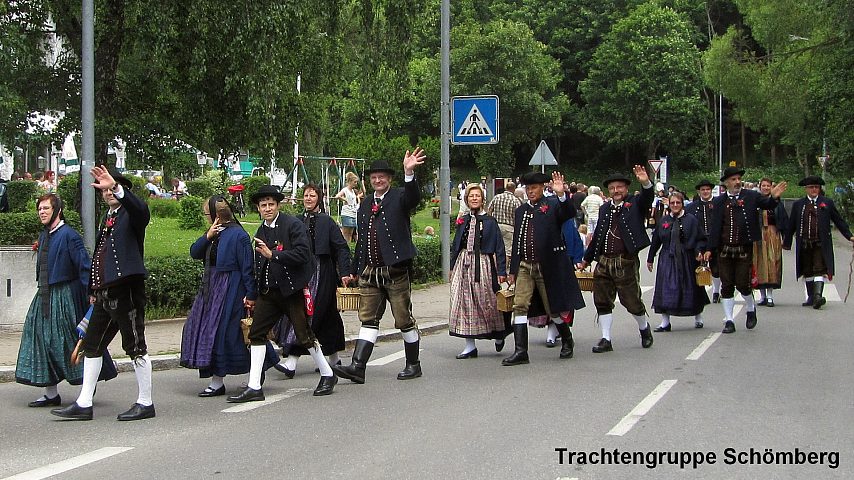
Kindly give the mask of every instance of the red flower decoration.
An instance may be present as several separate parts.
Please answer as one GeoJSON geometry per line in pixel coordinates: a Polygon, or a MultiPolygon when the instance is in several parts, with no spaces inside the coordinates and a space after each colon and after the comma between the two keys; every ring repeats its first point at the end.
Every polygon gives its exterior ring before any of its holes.
{"type": "Polygon", "coordinates": [[[710,202],[709,201],[708,208],[709,209],[713,209],[714,207],[712,203],[710,202]]]}
{"type": "Polygon", "coordinates": [[[663,223],[662,226],[664,229],[668,229],[670,225],[669,223],[663,223]]]}
{"type": "Polygon", "coordinates": [[[38,251],[39,247],[39,243],[37,239],[32,245],[32,251],[38,251]]]}
{"type": "Polygon", "coordinates": [[[374,214],[378,213],[379,209],[379,205],[375,203],[375,204],[372,205],[371,210],[374,214]]]}
{"type": "Polygon", "coordinates": [[[115,222],[115,217],[109,217],[106,221],[105,223],[106,227],[111,228],[114,226],[115,222]]]}
{"type": "Polygon", "coordinates": [[[549,209],[548,205],[541,205],[539,209],[543,214],[547,213],[547,212],[549,209]]]}
{"type": "Polygon", "coordinates": [[[827,206],[827,204],[823,202],[819,204],[819,207],[822,208],[826,208],[827,206]]]}
{"type": "Polygon", "coordinates": [[[456,224],[458,225],[462,225],[464,222],[465,221],[464,218],[461,217],[456,219],[456,224]]]}
{"type": "Polygon", "coordinates": [[[623,206],[624,205],[627,208],[631,208],[632,204],[633,203],[628,202],[624,202],[623,206]]]}
{"type": "Polygon", "coordinates": [[[738,206],[744,206],[744,200],[740,199],[738,200],[737,201],[738,206]]]}
{"type": "Polygon", "coordinates": [[[278,251],[283,251],[283,245],[279,244],[275,246],[275,249],[278,251]]]}

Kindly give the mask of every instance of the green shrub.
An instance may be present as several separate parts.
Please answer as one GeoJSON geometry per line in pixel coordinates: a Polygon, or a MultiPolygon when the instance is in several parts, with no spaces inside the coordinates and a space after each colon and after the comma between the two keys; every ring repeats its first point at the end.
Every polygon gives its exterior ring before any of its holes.
{"type": "Polygon", "coordinates": [[[270,184],[270,178],[266,176],[254,176],[243,178],[240,183],[244,186],[243,196],[247,211],[257,212],[257,206],[251,203],[251,196],[256,193],[260,188],[261,186],[270,184]]]}
{"type": "Polygon", "coordinates": [[[81,200],[80,194],[80,190],[78,183],[80,176],[79,172],[74,172],[67,175],[58,183],[57,190],[57,195],[62,199],[66,206],[66,209],[70,209],[79,210],[79,204],[81,200]]]}
{"type": "Polygon", "coordinates": [[[837,208],[843,218],[850,226],[854,226],[854,182],[849,181],[845,184],[840,184],[837,189],[836,188],[832,194],[837,208]]]}
{"type": "MultiPolygon", "coordinates": [[[[37,240],[39,235],[43,228],[35,211],[0,214],[0,245],[31,245],[37,240]]],[[[82,231],[80,215],[73,211],[65,210],[64,214],[67,224],[80,233],[82,231]]]]}
{"type": "Polygon", "coordinates": [[[413,283],[419,284],[438,281],[442,281],[442,271],[441,242],[439,238],[413,237],[413,242],[417,250],[417,254],[413,262],[413,283]]]}
{"type": "Polygon", "coordinates": [[[174,255],[146,259],[146,267],[149,273],[145,281],[147,298],[149,307],[160,308],[168,307],[173,310],[177,309],[185,313],[190,309],[193,300],[200,288],[203,271],[203,263],[185,256],[174,255]]]}
{"type": "Polygon", "coordinates": [[[186,182],[188,195],[200,198],[208,198],[215,194],[216,190],[210,180],[206,178],[199,178],[201,179],[189,180],[186,182]]]}
{"type": "Polygon", "coordinates": [[[193,229],[201,229],[205,224],[202,208],[203,198],[188,195],[184,197],[178,202],[180,211],[178,224],[179,228],[188,230],[193,229]]]}
{"type": "Polygon", "coordinates": [[[30,203],[36,198],[37,188],[37,184],[35,181],[23,180],[7,182],[7,194],[10,213],[17,212],[26,212],[30,203]]]}
{"type": "Polygon", "coordinates": [[[145,187],[147,180],[139,176],[133,175],[129,175],[125,177],[131,181],[133,185],[132,192],[138,197],[143,199],[148,198],[149,194],[148,190],[145,187]]]}
{"type": "Polygon", "coordinates": [[[180,218],[180,202],[171,199],[159,198],[148,198],[148,205],[152,216],[162,218],[180,218]]]}

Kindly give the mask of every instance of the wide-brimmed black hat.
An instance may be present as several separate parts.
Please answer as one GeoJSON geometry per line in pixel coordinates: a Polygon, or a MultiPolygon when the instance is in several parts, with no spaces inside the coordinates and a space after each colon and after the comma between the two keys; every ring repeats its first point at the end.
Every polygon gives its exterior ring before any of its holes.
{"type": "Polygon", "coordinates": [[[375,160],[371,165],[369,169],[365,171],[364,176],[367,177],[374,173],[385,173],[392,176],[396,173],[390,166],[387,161],[383,160],[375,160]]]}
{"type": "Polygon", "coordinates": [[[119,184],[128,189],[133,189],[133,185],[132,181],[128,178],[120,174],[113,174],[113,179],[119,184]]]}
{"type": "Polygon", "coordinates": [[[251,202],[254,204],[258,204],[261,199],[268,197],[274,198],[277,202],[281,202],[285,197],[275,186],[269,185],[262,185],[258,190],[258,191],[251,196],[251,202]]]}
{"type": "Polygon", "coordinates": [[[799,181],[798,186],[804,186],[817,185],[821,186],[825,185],[825,181],[821,177],[813,175],[806,177],[799,181]]]}
{"type": "Polygon", "coordinates": [[[706,179],[702,179],[700,182],[695,185],[695,190],[699,190],[701,187],[706,186],[711,187],[709,188],[714,188],[715,186],[710,180],[706,179]]]}
{"type": "Polygon", "coordinates": [[[607,189],[609,184],[613,182],[618,181],[622,182],[626,184],[626,187],[632,183],[631,179],[627,176],[623,174],[612,174],[607,177],[603,182],[604,189],[607,189]]]}
{"type": "Polygon", "coordinates": [[[539,172],[532,171],[524,174],[520,177],[520,182],[525,185],[541,184],[545,184],[551,181],[551,177],[543,173],[539,172]]]}
{"type": "Polygon", "coordinates": [[[737,167],[727,167],[724,171],[719,181],[724,181],[728,178],[735,175],[744,175],[745,170],[737,167]]]}

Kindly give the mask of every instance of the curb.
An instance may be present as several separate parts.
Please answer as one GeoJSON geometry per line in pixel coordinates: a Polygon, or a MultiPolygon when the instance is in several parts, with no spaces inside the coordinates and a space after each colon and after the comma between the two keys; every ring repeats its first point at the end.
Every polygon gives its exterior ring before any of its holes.
{"type": "MultiPolygon", "coordinates": [[[[180,353],[173,353],[150,356],[153,370],[166,370],[180,368],[180,353]]],[[[448,325],[447,321],[436,321],[432,322],[426,322],[418,327],[422,334],[431,334],[446,330],[448,325]]],[[[6,383],[15,382],[15,371],[16,367],[14,366],[0,366],[0,383],[6,383]]],[[[396,329],[385,329],[380,331],[377,341],[380,342],[399,340],[401,337],[400,331],[396,329]]],[[[125,372],[133,371],[133,363],[128,357],[123,357],[115,359],[117,369],[120,373],[125,372]]],[[[345,350],[352,350],[358,336],[348,336],[345,340],[345,350]]]]}

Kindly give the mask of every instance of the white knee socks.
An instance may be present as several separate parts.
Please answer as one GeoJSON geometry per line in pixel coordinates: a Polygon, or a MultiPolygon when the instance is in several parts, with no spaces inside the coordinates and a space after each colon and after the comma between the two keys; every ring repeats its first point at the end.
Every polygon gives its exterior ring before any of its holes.
{"type": "Polygon", "coordinates": [[[282,362],[281,363],[284,367],[290,370],[295,370],[298,362],[299,356],[295,355],[288,355],[286,359],[282,362]]]}
{"type": "Polygon", "coordinates": [[[223,386],[224,384],[224,377],[214,375],[211,377],[211,381],[208,388],[211,390],[217,390],[223,386]]]}
{"type": "Polygon", "coordinates": [[[260,380],[263,369],[263,365],[266,354],[266,345],[250,345],[250,353],[251,363],[248,383],[247,386],[255,390],[261,389],[261,385],[260,380]]]}
{"type": "Polygon", "coordinates": [[[327,356],[328,363],[331,365],[335,365],[341,361],[337,352],[335,352],[327,356]]]}
{"type": "Polygon", "coordinates": [[[52,385],[50,386],[46,386],[45,388],[44,399],[51,399],[55,398],[58,394],[58,390],[57,385],[52,385]]]}
{"type": "Polygon", "coordinates": [[[513,324],[526,324],[528,323],[528,319],[527,315],[516,315],[513,320],[513,324]]]}
{"type": "Polygon", "coordinates": [[[465,341],[465,346],[461,354],[466,354],[476,349],[475,342],[475,340],[471,338],[466,338],[465,341]]]}
{"type": "Polygon", "coordinates": [[[83,383],[77,401],[77,405],[84,408],[92,406],[94,393],[103,362],[103,357],[92,358],[84,357],[83,383]]]}
{"type": "Polygon", "coordinates": [[[136,403],[145,406],[150,406],[153,404],[152,397],[152,367],[149,355],[138,357],[134,360],[134,369],[138,385],[138,398],[136,403]]]}
{"type": "MultiPolygon", "coordinates": [[[[547,341],[549,341],[554,342],[556,339],[558,335],[557,326],[553,323],[549,323],[547,327],[547,341]]],[[[559,316],[558,319],[560,321],[559,316]]]]}
{"type": "Polygon", "coordinates": [[[721,301],[724,311],[725,317],[724,321],[733,321],[733,312],[734,308],[735,300],[734,298],[722,298],[721,301]]]}
{"type": "Polygon", "coordinates": [[[665,313],[660,315],[662,320],[660,325],[663,329],[664,328],[668,327],[670,324],[670,315],[665,313]]]}
{"type": "Polygon", "coordinates": [[[328,377],[333,375],[332,369],[326,359],[323,355],[321,350],[317,347],[317,343],[316,346],[308,349],[309,353],[314,361],[316,365],[319,370],[321,376],[328,377]]]}
{"type": "Polygon", "coordinates": [[[401,333],[403,339],[405,343],[414,343],[419,341],[420,337],[417,329],[414,329],[401,333]]]}
{"type": "Polygon", "coordinates": [[[378,329],[371,328],[361,327],[359,331],[359,339],[368,341],[373,344],[375,344],[377,340],[379,331],[378,329]]]}
{"type": "Polygon", "coordinates": [[[719,294],[721,290],[721,281],[719,277],[712,277],[713,288],[712,289],[713,293],[717,293],[719,294]]]}
{"type": "Polygon", "coordinates": [[[649,326],[647,319],[645,315],[633,315],[633,316],[636,321],[638,325],[639,330],[646,330],[649,326]]]}
{"type": "Polygon", "coordinates": [[[601,314],[599,317],[599,321],[602,333],[602,338],[610,341],[610,334],[611,326],[613,322],[613,314],[601,314]]]}
{"type": "Polygon", "coordinates": [[[748,295],[744,296],[743,297],[745,301],[745,307],[747,312],[754,312],[756,309],[756,302],[752,294],[748,295]]]}

